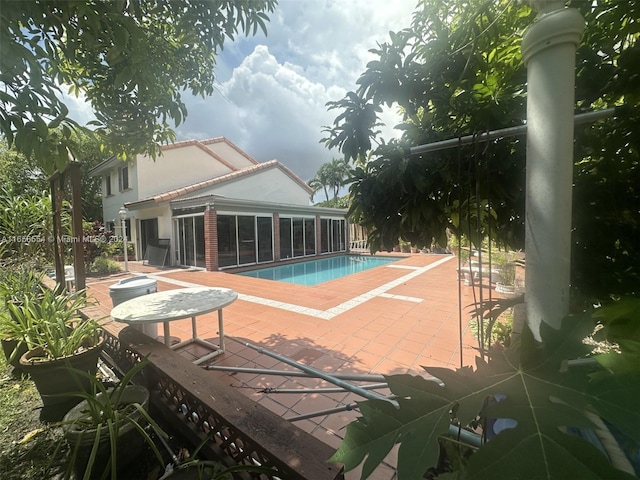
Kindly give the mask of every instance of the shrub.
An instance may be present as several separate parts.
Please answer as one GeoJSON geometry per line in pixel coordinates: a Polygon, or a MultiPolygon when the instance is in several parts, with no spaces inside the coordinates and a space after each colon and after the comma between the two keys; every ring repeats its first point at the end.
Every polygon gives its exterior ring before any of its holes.
{"type": "Polygon", "coordinates": [[[117,262],[108,258],[103,257],[99,257],[94,260],[90,270],[92,273],[105,274],[110,274],[117,273],[121,271],[120,264],[117,262]]]}

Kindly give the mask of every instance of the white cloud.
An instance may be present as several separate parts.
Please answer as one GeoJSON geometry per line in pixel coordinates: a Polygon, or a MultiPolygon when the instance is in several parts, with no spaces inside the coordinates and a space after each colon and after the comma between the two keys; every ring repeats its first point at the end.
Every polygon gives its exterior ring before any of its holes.
{"type": "MultiPolygon", "coordinates": [[[[333,123],[338,111],[327,111],[326,102],[341,99],[347,91],[357,89],[356,81],[374,55],[367,51],[377,47],[377,42],[387,41],[389,30],[397,31],[409,26],[415,3],[411,0],[281,0],[267,25],[268,35],[240,36],[227,44],[219,55],[215,74],[218,81],[218,91],[206,99],[184,95],[188,110],[187,120],[176,129],[177,140],[198,139],[225,136],[261,162],[276,158],[289,167],[304,180],[309,180],[321,164],[339,156],[336,150],[329,151],[319,142],[323,136],[322,127],[333,123]]],[[[90,106],[83,97],[63,95],[73,117],[83,124],[95,118],[90,106]]],[[[388,137],[398,117],[391,111],[384,112],[383,119],[388,125],[388,137]]]]}
{"type": "MultiPolygon", "coordinates": [[[[392,2],[381,0],[281,0],[268,25],[268,36],[241,37],[226,45],[218,60],[217,76],[220,92],[207,99],[187,99],[189,118],[178,130],[179,139],[225,136],[260,161],[277,158],[305,180],[309,180],[321,164],[340,154],[335,150],[329,151],[319,141],[323,136],[322,127],[333,123],[338,111],[327,111],[326,103],[343,97],[348,90],[355,90],[357,79],[373,56],[368,50],[387,40],[389,30],[397,31],[409,26],[414,2],[406,0],[392,2]]],[[[388,123],[387,133],[398,120],[392,109],[383,115],[383,120],[388,123]]]]}

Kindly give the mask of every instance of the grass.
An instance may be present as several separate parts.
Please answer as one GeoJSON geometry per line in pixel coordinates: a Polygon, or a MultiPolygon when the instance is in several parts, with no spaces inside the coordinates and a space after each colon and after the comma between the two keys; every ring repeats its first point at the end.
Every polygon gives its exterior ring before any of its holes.
{"type": "Polygon", "coordinates": [[[55,455],[62,433],[61,429],[41,422],[40,418],[41,400],[32,381],[12,373],[12,367],[7,365],[4,356],[0,355],[0,470],[3,480],[60,479],[65,468],[61,464],[68,454],[65,447],[55,455]]]}
{"type": "MultiPolygon", "coordinates": [[[[70,454],[70,450],[63,438],[62,428],[42,421],[40,417],[42,402],[33,382],[28,378],[15,373],[12,366],[7,365],[4,355],[0,355],[0,480],[32,480],[36,479],[64,480],[70,454]]],[[[162,475],[164,470],[154,457],[150,448],[146,447],[138,459],[124,472],[119,472],[118,480],[156,480],[162,475]]],[[[174,452],[187,452],[193,448],[186,440],[178,435],[170,435],[168,442],[174,452]]],[[[165,465],[172,461],[165,450],[166,460],[165,465]]],[[[166,425],[161,425],[167,431],[166,425]]]]}

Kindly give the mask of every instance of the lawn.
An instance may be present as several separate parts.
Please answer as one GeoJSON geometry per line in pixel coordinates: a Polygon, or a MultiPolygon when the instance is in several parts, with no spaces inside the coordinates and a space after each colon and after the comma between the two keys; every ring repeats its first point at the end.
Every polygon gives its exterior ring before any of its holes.
{"type": "Polygon", "coordinates": [[[65,467],[63,463],[69,452],[63,443],[56,455],[56,449],[62,436],[61,428],[52,426],[40,421],[41,400],[33,383],[28,379],[14,373],[12,367],[6,364],[4,356],[0,355],[0,471],[4,480],[62,479],[65,467]]]}
{"type": "MultiPolygon", "coordinates": [[[[54,424],[41,421],[40,415],[42,404],[40,397],[32,381],[28,378],[15,373],[12,367],[7,365],[4,356],[0,353],[0,476],[2,480],[32,480],[36,479],[61,480],[65,478],[70,449],[63,440],[62,428],[54,424]]],[[[157,480],[163,473],[163,469],[154,458],[149,448],[146,455],[141,455],[127,471],[118,473],[118,480],[157,480]]],[[[170,436],[168,441],[174,452],[186,452],[186,442],[180,437],[170,436]]],[[[167,453],[165,464],[172,462],[167,453]]]]}

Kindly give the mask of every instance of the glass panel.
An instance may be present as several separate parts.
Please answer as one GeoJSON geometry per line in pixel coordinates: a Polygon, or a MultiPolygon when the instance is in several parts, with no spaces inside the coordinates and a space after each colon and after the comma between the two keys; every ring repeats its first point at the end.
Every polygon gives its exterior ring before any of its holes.
{"type": "Polygon", "coordinates": [[[180,223],[179,219],[174,219],[174,236],[175,240],[174,245],[174,262],[179,265],[181,264],[181,247],[182,243],[180,223]]]}
{"type": "Polygon", "coordinates": [[[194,217],[195,243],[195,266],[200,267],[205,267],[205,246],[204,223],[204,216],[194,217]]]}
{"type": "Polygon", "coordinates": [[[280,218],[279,223],[280,231],[279,235],[280,239],[280,258],[282,259],[291,258],[292,256],[291,223],[291,218],[280,218]]]}
{"type": "Polygon", "coordinates": [[[258,253],[258,262],[268,262],[273,261],[273,252],[272,217],[258,217],[257,220],[258,253]]]}
{"type": "Polygon", "coordinates": [[[236,219],[236,216],[218,215],[217,220],[218,250],[218,262],[220,267],[224,267],[237,265],[236,219]]]}
{"type": "Polygon", "coordinates": [[[299,257],[304,255],[304,247],[303,224],[303,218],[293,218],[293,257],[299,257]]]}
{"type": "Polygon", "coordinates": [[[315,255],[316,251],[315,225],[315,220],[307,218],[304,221],[305,252],[303,253],[306,255],[315,255]]]}
{"type": "Polygon", "coordinates": [[[332,220],[332,233],[331,250],[332,252],[339,251],[340,249],[340,241],[339,220],[332,220]]]}
{"type": "Polygon", "coordinates": [[[256,263],[256,252],[255,229],[255,216],[237,216],[238,234],[239,256],[239,264],[241,265],[253,263],[256,263]]]}
{"type": "Polygon", "coordinates": [[[329,219],[321,219],[321,253],[325,253],[329,252],[329,219]]]}
{"type": "Polygon", "coordinates": [[[182,223],[184,243],[183,247],[184,249],[183,265],[191,266],[195,266],[194,231],[194,219],[190,217],[181,219],[183,223],[182,223]]]}

